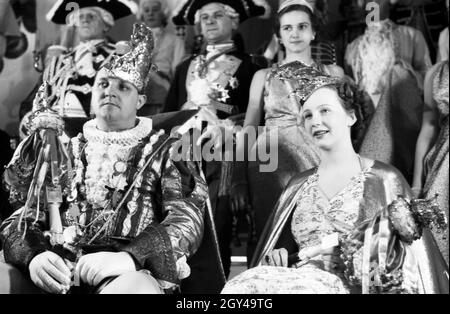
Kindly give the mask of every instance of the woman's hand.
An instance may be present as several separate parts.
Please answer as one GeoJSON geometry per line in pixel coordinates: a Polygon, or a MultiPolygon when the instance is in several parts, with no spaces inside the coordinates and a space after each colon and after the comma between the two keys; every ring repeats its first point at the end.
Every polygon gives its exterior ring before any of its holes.
{"type": "Polygon", "coordinates": [[[46,251],[35,256],[31,261],[29,265],[29,270],[31,279],[36,286],[49,293],[60,294],[66,293],[69,290],[71,281],[71,270],[61,257],[50,251],[46,251]]]}
{"type": "Polygon", "coordinates": [[[104,279],[111,276],[117,276],[132,271],[136,271],[136,267],[133,258],[126,252],[99,252],[85,255],[80,258],[75,268],[74,276],[89,285],[96,286],[104,279]]]}
{"type": "Polygon", "coordinates": [[[276,249],[272,251],[268,254],[265,257],[262,262],[262,265],[266,265],[284,267],[288,267],[288,251],[284,248],[280,248],[282,249],[276,249]]]}

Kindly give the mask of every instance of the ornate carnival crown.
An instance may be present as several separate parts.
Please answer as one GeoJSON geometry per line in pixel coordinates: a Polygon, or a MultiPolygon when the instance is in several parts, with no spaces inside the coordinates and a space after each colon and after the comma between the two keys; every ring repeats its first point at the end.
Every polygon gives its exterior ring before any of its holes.
{"type": "Polygon", "coordinates": [[[262,0],[184,0],[180,6],[179,5],[177,9],[172,20],[175,25],[194,25],[196,12],[206,5],[212,3],[220,3],[228,6],[234,9],[239,16],[240,23],[250,18],[264,15],[266,10],[264,4],[267,4],[267,2],[262,0]]]}
{"type": "Polygon", "coordinates": [[[139,93],[143,92],[148,82],[150,71],[157,71],[157,67],[152,62],[152,52],[154,48],[154,44],[153,35],[150,29],[144,23],[136,23],[133,28],[133,32],[129,42],[130,51],[122,56],[115,55],[103,68],[107,73],[108,76],[118,77],[135,85],[139,93]]]}
{"type": "Polygon", "coordinates": [[[334,86],[338,88],[345,83],[343,80],[339,78],[329,76],[313,67],[305,65],[305,64],[299,61],[295,61],[280,67],[275,74],[274,77],[286,82],[291,86],[292,90],[290,91],[299,101],[302,106],[310,96],[318,89],[327,86],[334,86]]]}

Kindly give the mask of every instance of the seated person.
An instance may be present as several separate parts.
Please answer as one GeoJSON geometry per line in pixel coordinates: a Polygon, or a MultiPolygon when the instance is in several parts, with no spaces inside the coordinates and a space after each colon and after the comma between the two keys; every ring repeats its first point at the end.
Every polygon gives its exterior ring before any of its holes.
{"type": "Polygon", "coordinates": [[[362,157],[355,153],[351,141],[351,129],[357,122],[350,87],[338,78],[332,78],[310,68],[304,68],[303,85],[296,92],[301,104],[304,127],[319,149],[321,160],[319,166],[294,177],[281,196],[274,215],[267,225],[256,250],[253,265],[265,264],[246,271],[227,283],[222,293],[313,293],[332,294],[358,292],[440,293],[438,279],[442,279],[448,290],[448,278],[432,278],[433,264],[439,260],[424,253],[437,252],[427,241],[429,232],[424,231],[424,235],[419,241],[420,231],[412,235],[403,231],[410,227],[416,231],[417,225],[404,217],[411,217],[409,206],[403,206],[411,197],[410,188],[400,173],[392,166],[362,157]],[[377,291],[370,283],[372,269],[365,266],[374,267],[381,275],[377,291]],[[297,250],[300,261],[288,268],[289,255],[297,250]],[[372,237],[363,238],[369,228],[376,232],[372,237]],[[402,241],[395,242],[396,232],[401,235],[402,241]],[[400,220],[392,216],[399,212],[403,213],[400,220]],[[392,231],[388,219],[397,227],[392,231]],[[369,248],[376,245],[378,249],[371,252],[369,248]],[[400,195],[404,196],[402,200],[396,199],[400,195]]]}
{"type": "MultiPolygon", "coordinates": [[[[153,42],[151,30],[143,25],[135,25],[130,44],[130,51],[121,57],[115,57],[100,70],[93,87],[92,104],[96,117],[83,126],[83,133],[72,139],[68,154],[64,153],[65,145],[58,141],[47,149],[48,134],[57,123],[49,124],[61,118],[47,107],[35,116],[47,129],[39,128],[21,143],[6,170],[5,178],[11,189],[11,198],[18,203],[26,203],[1,225],[0,233],[6,263],[0,264],[0,291],[10,293],[25,291],[56,293],[65,293],[75,285],[80,293],[161,293],[177,289],[181,280],[189,276],[190,270],[187,261],[198,249],[206,232],[205,219],[207,187],[194,162],[173,161],[171,147],[176,139],[152,129],[152,119],[136,117],[136,112],[145,102],[144,91],[152,65],[151,56],[153,42]],[[40,193],[39,183],[31,182],[33,167],[28,167],[35,162],[39,167],[34,147],[43,146],[44,166],[50,154],[52,164],[54,151],[62,156],[56,169],[51,169],[51,175],[37,178],[36,182],[42,181],[48,193],[40,193]],[[28,284],[20,291],[14,290],[18,282],[28,284]],[[11,274],[19,276],[9,282],[11,274]],[[36,193],[28,193],[30,185],[36,193]],[[23,278],[29,274],[30,282],[23,278]],[[75,280],[71,284],[71,274],[75,280]],[[70,163],[74,169],[67,168],[70,163]],[[45,237],[50,234],[50,241],[45,237]]],[[[62,135],[63,124],[55,128],[62,135]]],[[[45,105],[45,96],[40,103],[45,105]]]]}

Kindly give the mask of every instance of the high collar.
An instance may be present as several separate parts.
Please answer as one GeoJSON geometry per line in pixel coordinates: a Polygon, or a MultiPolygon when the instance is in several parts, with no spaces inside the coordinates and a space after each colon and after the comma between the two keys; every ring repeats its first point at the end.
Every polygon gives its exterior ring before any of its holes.
{"type": "Polygon", "coordinates": [[[106,39],[93,39],[95,40],[90,40],[81,42],[76,46],[75,50],[78,50],[82,48],[92,48],[99,44],[103,42],[106,42],[106,39]]]}
{"type": "Polygon", "coordinates": [[[152,130],[152,120],[148,118],[142,117],[138,117],[138,124],[133,128],[127,130],[121,131],[115,131],[109,132],[103,131],[97,128],[97,122],[95,119],[91,120],[84,124],[83,129],[83,133],[88,143],[95,143],[104,144],[108,145],[113,144],[124,146],[134,146],[138,144],[142,139],[149,135],[152,130]]]}

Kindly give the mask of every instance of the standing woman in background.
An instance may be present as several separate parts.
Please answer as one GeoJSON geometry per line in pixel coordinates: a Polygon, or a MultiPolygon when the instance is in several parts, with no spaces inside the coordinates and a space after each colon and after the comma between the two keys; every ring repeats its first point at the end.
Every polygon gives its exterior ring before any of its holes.
{"type": "MultiPolygon", "coordinates": [[[[413,191],[416,196],[433,197],[437,192],[438,196],[438,203],[448,218],[449,210],[449,97],[449,62],[447,60],[437,64],[427,73],[424,86],[424,95],[425,101],[424,105],[422,125],[416,146],[415,162],[413,186],[413,191]]],[[[448,266],[449,258],[448,227],[446,234],[436,232],[433,228],[432,231],[448,266]]]]}
{"type": "MultiPolygon", "coordinates": [[[[292,86],[297,84],[298,78],[290,74],[304,67],[312,67],[334,76],[343,76],[343,72],[340,67],[333,65],[326,66],[315,62],[311,56],[311,48],[310,44],[316,37],[314,8],[306,0],[287,0],[280,5],[276,22],[275,30],[280,44],[285,47],[286,55],[285,59],[271,68],[261,70],[255,73],[251,85],[249,102],[242,132],[237,135],[237,151],[242,154],[252,151],[251,156],[256,156],[256,151],[277,152],[275,170],[271,172],[263,172],[259,167],[263,164],[259,159],[246,162],[237,162],[233,176],[232,195],[231,203],[234,210],[242,210],[251,204],[255,217],[256,237],[258,238],[279,196],[293,175],[318,165],[319,161],[318,152],[312,141],[300,125],[300,106],[294,98],[290,96],[292,86]],[[265,125],[264,132],[258,136],[257,142],[245,142],[245,132],[251,132],[260,125],[265,125]]],[[[254,249],[250,245],[248,249],[247,257],[249,263],[254,249]]]]}
{"type": "Polygon", "coordinates": [[[167,95],[176,67],[186,54],[184,43],[182,39],[178,37],[166,27],[170,16],[170,11],[166,1],[158,0],[140,0],[138,18],[148,26],[153,32],[155,43],[155,47],[153,53],[154,62],[158,68],[157,72],[151,72],[150,81],[146,89],[147,102],[141,110],[137,114],[143,116],[157,114],[163,110],[163,106],[166,100],[167,95]]]}
{"type": "Polygon", "coordinates": [[[359,87],[365,90],[370,96],[376,109],[360,148],[358,151],[361,155],[393,165],[400,170],[408,182],[412,181],[414,165],[413,157],[418,134],[420,130],[423,101],[422,95],[423,79],[431,64],[429,50],[423,34],[415,28],[396,24],[389,19],[391,4],[389,0],[364,0],[365,4],[377,5],[379,16],[367,24],[364,34],[358,37],[347,46],[345,58],[347,74],[351,72],[359,87]]]}

